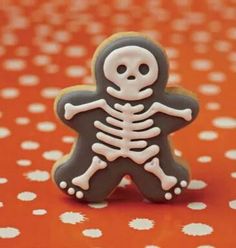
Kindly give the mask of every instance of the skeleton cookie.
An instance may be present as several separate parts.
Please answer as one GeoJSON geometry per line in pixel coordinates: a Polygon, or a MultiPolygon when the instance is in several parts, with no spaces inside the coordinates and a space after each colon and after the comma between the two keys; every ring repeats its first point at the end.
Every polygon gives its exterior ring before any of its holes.
{"type": "Polygon", "coordinates": [[[155,202],[161,202],[169,200],[180,194],[189,183],[189,170],[179,161],[174,159],[168,139],[169,134],[191,123],[198,114],[198,102],[187,94],[173,89],[169,91],[165,89],[168,78],[168,63],[165,53],[161,47],[146,37],[136,33],[123,33],[114,36],[103,42],[95,54],[93,71],[97,86],[95,90],[80,90],[85,86],[66,89],[58,96],[55,104],[57,115],[65,124],[76,131],[79,135],[70,154],[57,162],[53,171],[54,180],[60,189],[81,201],[94,202],[102,201],[111,194],[124,175],[129,175],[145,198],[155,202]]]}

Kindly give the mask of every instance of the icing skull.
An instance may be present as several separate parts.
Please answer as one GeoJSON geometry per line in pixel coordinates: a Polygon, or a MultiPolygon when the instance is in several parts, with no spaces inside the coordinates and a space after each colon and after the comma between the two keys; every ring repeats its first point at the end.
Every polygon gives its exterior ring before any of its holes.
{"type": "Polygon", "coordinates": [[[128,100],[132,101],[146,98],[152,95],[153,91],[151,88],[147,88],[147,86],[151,85],[157,80],[158,76],[158,65],[156,60],[153,54],[147,50],[141,47],[137,46],[126,46],[121,48],[116,49],[109,54],[105,60],[103,68],[104,73],[106,78],[117,86],[118,86],[119,90],[116,89],[111,86],[107,87],[107,92],[112,96],[124,100],[128,100]]]}

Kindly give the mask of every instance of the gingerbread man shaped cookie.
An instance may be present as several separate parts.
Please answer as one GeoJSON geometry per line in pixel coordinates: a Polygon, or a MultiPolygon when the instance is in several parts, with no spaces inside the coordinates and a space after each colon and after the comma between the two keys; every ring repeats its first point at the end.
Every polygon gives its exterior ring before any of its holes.
{"type": "Polygon", "coordinates": [[[122,33],[113,36],[102,43],[94,55],[93,72],[96,83],[96,89],[92,90],[85,86],[70,88],[63,91],[57,98],[55,104],[56,113],[63,123],[76,131],[79,135],[70,154],[57,162],[53,170],[53,177],[55,182],[61,190],[81,201],[92,202],[101,202],[110,195],[125,175],[129,175],[145,198],[154,202],[162,202],[170,200],[181,193],[187,186],[189,181],[189,170],[179,160],[175,160],[168,139],[168,135],[189,124],[196,118],[199,108],[197,100],[188,94],[175,90],[168,91],[166,87],[168,76],[168,63],[166,55],[162,48],[148,38],[137,33],[122,33]]]}

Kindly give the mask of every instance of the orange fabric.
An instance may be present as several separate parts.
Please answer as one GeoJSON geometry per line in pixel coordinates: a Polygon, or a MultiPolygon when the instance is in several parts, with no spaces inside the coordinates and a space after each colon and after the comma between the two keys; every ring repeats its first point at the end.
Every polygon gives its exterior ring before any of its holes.
{"type": "Polygon", "coordinates": [[[235,1],[229,1],[110,1],[39,1],[23,0],[15,1],[5,0],[0,2],[0,147],[0,247],[46,248],[51,247],[134,247],[161,248],[176,247],[235,247],[236,201],[236,118],[235,91],[236,54],[235,1]],[[147,33],[166,48],[170,61],[170,84],[183,86],[198,94],[201,105],[201,111],[198,119],[190,126],[176,133],[173,138],[178,154],[182,153],[192,168],[192,181],[188,190],[175,201],[165,204],[152,204],[145,202],[127,178],[107,202],[97,205],[80,204],[60,192],[48,177],[54,161],[62,155],[70,151],[74,134],[57,120],[53,112],[53,100],[59,89],[78,84],[90,84],[94,82],[90,77],[90,61],[96,47],[106,37],[118,31],[137,31],[147,33]]]}

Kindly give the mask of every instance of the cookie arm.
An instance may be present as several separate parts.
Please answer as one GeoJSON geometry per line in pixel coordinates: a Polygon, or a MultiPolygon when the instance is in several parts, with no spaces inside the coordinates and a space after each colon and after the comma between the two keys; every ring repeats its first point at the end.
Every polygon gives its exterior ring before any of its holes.
{"type": "Polygon", "coordinates": [[[74,118],[70,119],[65,118],[65,105],[70,104],[77,106],[78,105],[86,105],[86,104],[97,100],[94,91],[82,91],[74,90],[76,91],[67,90],[63,90],[56,99],[54,104],[54,108],[56,113],[58,117],[62,122],[68,126],[73,129],[78,130],[80,123],[83,125],[83,119],[86,118],[84,114],[83,116],[82,113],[78,115],[74,116],[74,118]],[[79,117],[79,122],[78,120],[79,117]]]}
{"type": "Polygon", "coordinates": [[[106,103],[104,99],[100,99],[89,103],[78,105],[74,105],[70,103],[66,103],[64,106],[65,113],[64,116],[65,119],[68,120],[72,119],[74,116],[80,113],[99,108],[105,108],[103,107],[106,103]]]}
{"type": "Polygon", "coordinates": [[[193,97],[188,94],[184,94],[172,93],[167,93],[164,101],[164,105],[168,106],[171,112],[171,108],[182,110],[185,110],[185,112],[191,112],[191,118],[184,118],[180,116],[168,115],[164,114],[162,117],[163,121],[162,130],[165,130],[166,133],[170,133],[182,128],[185,126],[189,125],[197,117],[199,110],[199,104],[196,98],[193,97]]]}

